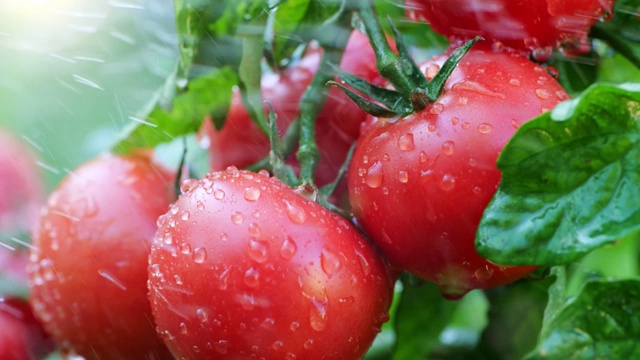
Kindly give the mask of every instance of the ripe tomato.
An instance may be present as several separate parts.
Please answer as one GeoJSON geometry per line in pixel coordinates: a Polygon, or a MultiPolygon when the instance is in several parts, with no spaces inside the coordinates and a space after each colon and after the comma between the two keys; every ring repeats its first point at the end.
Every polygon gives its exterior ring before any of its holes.
{"type": "Polygon", "coordinates": [[[172,174],[154,165],[147,155],[138,154],[126,157],[107,155],[98,158],[80,167],[67,176],[50,196],[34,233],[32,251],[28,268],[32,302],[36,314],[64,349],[78,354],[87,359],[172,359],[169,353],[155,331],[146,289],[148,255],[158,216],[164,213],[175,197],[172,190],[172,174]]]}
{"type": "MultiPolygon", "coordinates": [[[[332,88],[324,107],[317,119],[316,140],[321,153],[321,157],[316,176],[317,184],[324,185],[334,180],[340,166],[344,163],[347,152],[358,136],[360,124],[365,120],[366,114],[361,110],[344,94],[338,88],[332,88]]],[[[242,103],[239,91],[235,89],[226,123],[220,131],[215,131],[209,121],[205,125],[205,132],[208,136],[210,146],[212,170],[223,170],[228,166],[245,167],[267,156],[270,149],[268,138],[255,126],[242,103]]],[[[271,102],[278,117],[277,123],[280,130],[284,132],[298,114],[300,98],[312,80],[320,63],[322,52],[317,46],[311,46],[297,64],[291,66],[281,73],[268,73],[262,76],[262,98],[271,102]]],[[[346,71],[375,83],[381,84],[383,80],[377,72],[374,54],[366,36],[358,31],[354,31],[346,47],[340,67],[346,71]]],[[[294,155],[288,163],[296,164],[294,155]]]]}
{"type": "Polygon", "coordinates": [[[38,170],[36,166],[36,158],[28,148],[11,133],[0,130],[0,232],[12,233],[29,231],[38,216],[38,211],[44,197],[44,187],[38,170]]]}
{"type": "Polygon", "coordinates": [[[49,336],[35,317],[32,310],[27,301],[18,298],[10,297],[5,297],[0,294],[0,358],[4,360],[24,360],[41,359],[54,350],[55,346],[53,339],[49,336]]]}
{"type": "MultiPolygon", "coordinates": [[[[510,282],[530,272],[532,267],[506,267],[493,264],[480,257],[474,249],[475,233],[483,211],[495,192],[500,179],[496,161],[500,151],[521,123],[550,109],[568,97],[560,85],[541,67],[516,54],[499,53],[477,45],[462,60],[446,83],[444,91],[439,100],[422,111],[404,118],[388,119],[370,119],[357,145],[349,171],[349,198],[358,222],[377,244],[392,265],[438,284],[444,294],[450,297],[460,296],[471,289],[492,287],[510,282]]],[[[447,56],[439,56],[420,65],[428,77],[433,77],[447,56]]]]}
{"type": "MultiPolygon", "coordinates": [[[[435,31],[447,36],[458,38],[469,39],[477,35],[501,42],[506,46],[521,50],[540,50],[546,47],[558,47],[567,42],[580,42],[588,35],[590,27],[607,14],[611,14],[614,0],[541,0],[525,1],[503,0],[478,0],[474,1],[462,0],[406,0],[407,12],[408,17],[413,20],[422,19],[427,21],[435,31]]],[[[550,55],[550,51],[542,51],[546,56],[550,55]]]]}
{"type": "Polygon", "coordinates": [[[159,221],[160,226],[153,243],[150,258],[150,300],[158,327],[172,353],[179,359],[361,359],[386,318],[392,295],[393,282],[381,257],[353,226],[346,220],[298,194],[264,172],[258,174],[230,167],[226,171],[211,173],[201,181],[187,180],[183,185],[184,194],[159,221]]]}

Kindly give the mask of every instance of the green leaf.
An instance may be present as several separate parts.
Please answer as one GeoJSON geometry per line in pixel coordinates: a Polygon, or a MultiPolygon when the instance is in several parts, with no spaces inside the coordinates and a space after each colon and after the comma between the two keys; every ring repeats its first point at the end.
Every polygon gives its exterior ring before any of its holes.
{"type": "Polygon", "coordinates": [[[171,141],[176,137],[197,131],[205,117],[210,115],[212,119],[225,119],[232,93],[232,88],[237,82],[236,73],[228,68],[222,68],[214,71],[189,83],[187,91],[179,95],[174,100],[172,110],[165,110],[156,104],[148,115],[142,114],[133,118],[123,135],[112,149],[117,153],[128,153],[136,148],[147,147],[153,147],[161,143],[171,141]]]}
{"type": "Polygon", "coordinates": [[[409,360],[425,358],[439,343],[439,336],[451,319],[458,303],[444,299],[437,286],[431,283],[425,283],[419,286],[405,283],[401,299],[395,314],[395,320],[396,342],[392,360],[409,360]]]}
{"type": "Polygon", "coordinates": [[[592,28],[590,35],[604,41],[617,52],[624,56],[636,66],[640,68],[640,18],[638,15],[640,12],[640,0],[618,0],[615,5],[614,11],[614,15],[611,21],[605,22],[601,22],[592,28]]]}
{"type": "Polygon", "coordinates": [[[575,58],[555,57],[551,61],[550,65],[556,68],[558,73],[558,80],[566,91],[573,96],[577,95],[586,89],[597,80],[598,72],[598,66],[600,63],[600,57],[597,52],[593,51],[575,58]]]}
{"type": "Polygon", "coordinates": [[[589,88],[581,97],[560,104],[553,111],[523,124],[506,146],[497,162],[503,176],[497,192],[485,211],[477,233],[476,246],[480,254],[493,261],[504,264],[521,264],[554,265],[570,262],[605,244],[610,243],[640,227],[640,189],[636,186],[640,181],[640,84],[630,84],[618,86],[598,84],[589,88]]]}
{"type": "Polygon", "coordinates": [[[638,342],[640,335],[640,281],[636,280],[614,281],[599,280],[587,282],[576,297],[568,301],[565,305],[544,328],[535,351],[528,355],[527,360],[608,359],[634,359],[640,357],[640,349],[638,342]]]}

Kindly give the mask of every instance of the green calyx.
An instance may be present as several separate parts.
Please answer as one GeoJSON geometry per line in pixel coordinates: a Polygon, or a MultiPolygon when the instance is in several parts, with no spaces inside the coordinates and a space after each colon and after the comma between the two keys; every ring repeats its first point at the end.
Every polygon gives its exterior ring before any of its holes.
{"type": "Polygon", "coordinates": [[[393,51],[378,21],[371,0],[358,0],[358,12],[375,53],[378,71],[393,86],[394,90],[378,86],[343,71],[337,67],[333,68],[341,81],[330,81],[328,84],[339,88],[361,108],[368,113],[375,116],[384,117],[405,116],[423,110],[429,104],[435,102],[442,92],[445,83],[462,58],[481,37],[477,37],[467,42],[454,51],[431,81],[427,79],[412,57],[409,49],[398,30],[390,23],[396,43],[397,53],[393,51]]]}

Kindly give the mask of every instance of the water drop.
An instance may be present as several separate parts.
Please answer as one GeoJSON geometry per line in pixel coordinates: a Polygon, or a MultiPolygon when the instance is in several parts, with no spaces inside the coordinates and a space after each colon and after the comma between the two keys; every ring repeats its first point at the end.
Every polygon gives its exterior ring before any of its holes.
{"type": "Polygon", "coordinates": [[[307,217],[306,211],[301,207],[296,204],[290,202],[284,199],[285,206],[286,204],[288,218],[295,224],[305,224],[307,217]]]}
{"type": "MultiPolygon", "coordinates": [[[[398,180],[402,183],[408,183],[409,179],[409,176],[407,171],[399,171],[398,176],[398,180]]],[[[387,190],[388,192],[388,189],[387,190]]]]}
{"type": "Polygon", "coordinates": [[[455,186],[456,180],[455,176],[449,174],[445,174],[442,179],[440,185],[440,186],[444,191],[448,191],[452,190],[455,186]]]}
{"type": "Polygon", "coordinates": [[[537,97],[544,100],[545,99],[549,98],[550,94],[548,93],[550,92],[545,89],[536,89],[535,92],[537,97]]]}
{"type": "Polygon", "coordinates": [[[167,219],[168,215],[166,214],[159,216],[156,222],[157,227],[161,227],[166,224],[167,219]]]}
{"type": "Polygon", "coordinates": [[[519,86],[521,84],[520,81],[520,80],[514,78],[509,80],[509,83],[514,86],[519,86]]]}
{"type": "Polygon", "coordinates": [[[163,276],[162,275],[159,264],[152,264],[150,267],[151,272],[152,276],[159,277],[163,276]]]}
{"type": "Polygon", "coordinates": [[[542,63],[548,61],[552,54],[552,47],[548,46],[544,47],[539,47],[533,50],[532,57],[538,62],[542,63]]]}
{"type": "Polygon", "coordinates": [[[260,189],[253,187],[249,187],[244,189],[243,194],[245,200],[253,202],[254,201],[258,200],[261,194],[261,193],[260,189]]]}
{"type": "Polygon", "coordinates": [[[187,335],[188,333],[188,331],[185,323],[181,322],[179,326],[180,328],[180,333],[183,335],[187,335]]]}
{"type": "Polygon", "coordinates": [[[366,277],[369,275],[371,271],[371,267],[364,255],[357,251],[355,251],[356,256],[358,259],[360,266],[360,267],[366,277]]]}
{"type": "Polygon", "coordinates": [[[216,189],[213,193],[215,199],[219,200],[223,200],[225,196],[225,192],[221,189],[216,189]]]}
{"type": "Polygon", "coordinates": [[[454,126],[458,124],[459,122],[459,118],[457,117],[453,117],[451,120],[452,125],[454,125],[454,126]]]}
{"type": "Polygon", "coordinates": [[[489,280],[492,276],[493,274],[493,270],[489,266],[485,265],[485,267],[478,268],[475,272],[474,274],[477,279],[481,281],[485,281],[489,280]]]}
{"type": "Polygon", "coordinates": [[[255,237],[259,237],[261,232],[259,226],[255,223],[251,223],[248,228],[249,235],[255,237]]]}
{"type": "Polygon", "coordinates": [[[183,281],[179,274],[178,276],[177,273],[174,277],[174,278],[176,285],[183,285],[184,282],[183,281]]]}
{"type": "Polygon", "coordinates": [[[197,263],[201,264],[205,261],[207,256],[206,249],[202,247],[197,247],[193,252],[193,260],[197,263]]]}
{"type": "Polygon", "coordinates": [[[259,285],[259,271],[256,269],[252,267],[247,270],[244,275],[244,283],[249,287],[253,288],[259,285]]]}
{"type": "Polygon", "coordinates": [[[190,212],[186,210],[182,212],[181,218],[183,221],[187,221],[190,217],[190,212]]]}
{"type": "Polygon", "coordinates": [[[268,243],[264,241],[253,239],[249,240],[249,256],[255,261],[259,263],[265,263],[268,258],[268,243]]]}
{"type": "Polygon", "coordinates": [[[163,237],[163,242],[168,245],[171,245],[173,242],[173,238],[171,233],[170,232],[166,232],[163,237]]]}
{"type": "Polygon", "coordinates": [[[186,243],[182,243],[181,248],[181,253],[185,255],[187,255],[191,253],[191,248],[190,244],[186,243]]]}
{"type": "Polygon", "coordinates": [[[308,350],[312,348],[314,343],[314,340],[312,339],[307,339],[304,344],[304,348],[308,350]]]}
{"type": "Polygon", "coordinates": [[[196,318],[202,323],[204,323],[208,321],[208,315],[205,309],[201,308],[198,308],[196,311],[196,318]]]}
{"type": "Polygon", "coordinates": [[[239,171],[237,167],[233,166],[230,166],[226,168],[226,173],[232,177],[238,177],[239,175],[239,171]]]}
{"type": "Polygon", "coordinates": [[[430,159],[426,152],[425,151],[421,151],[419,156],[419,160],[421,163],[425,163],[429,161],[430,159]]]}
{"type": "Polygon", "coordinates": [[[231,220],[234,224],[238,225],[242,223],[244,219],[244,217],[242,213],[236,211],[231,214],[231,220]]]}
{"type": "Polygon", "coordinates": [[[462,129],[467,129],[469,128],[471,124],[468,122],[463,122],[461,125],[462,129]]]}
{"type": "Polygon", "coordinates": [[[452,141],[445,141],[442,145],[441,147],[444,154],[450,156],[454,154],[455,150],[455,143],[452,141]]]}
{"type": "Polygon", "coordinates": [[[256,219],[260,217],[260,211],[256,209],[252,211],[252,217],[256,218],[256,219]]]}
{"type": "Polygon", "coordinates": [[[219,280],[218,288],[221,290],[226,290],[228,286],[228,281],[230,272],[230,268],[227,268],[218,275],[218,282],[219,280]]]}
{"type": "Polygon", "coordinates": [[[478,125],[478,132],[480,132],[482,134],[487,134],[491,132],[493,128],[492,125],[491,125],[487,123],[480,123],[482,124],[478,125]]]}
{"type": "Polygon", "coordinates": [[[414,149],[415,145],[414,141],[414,137],[412,133],[405,133],[398,138],[398,146],[401,150],[406,151],[410,151],[414,149]]]}
{"type": "Polygon", "coordinates": [[[280,349],[284,346],[284,342],[281,340],[277,340],[279,341],[275,341],[272,345],[272,347],[274,350],[278,350],[280,349]]]}
{"type": "Polygon", "coordinates": [[[474,186],[473,189],[474,194],[479,195],[480,195],[482,191],[481,187],[477,186],[474,186]]]}
{"type": "Polygon", "coordinates": [[[182,182],[180,186],[180,190],[182,194],[185,194],[194,190],[199,184],[199,182],[195,179],[187,179],[183,181],[182,182]]]}
{"type": "Polygon", "coordinates": [[[364,155],[362,159],[363,164],[368,164],[369,162],[369,157],[366,155],[364,155]]]}
{"type": "Polygon", "coordinates": [[[170,214],[175,215],[179,212],[179,206],[175,204],[172,204],[170,207],[170,214]]]}
{"type": "Polygon", "coordinates": [[[224,340],[218,340],[220,341],[216,341],[213,346],[215,350],[218,354],[224,355],[228,353],[228,349],[229,345],[228,341],[224,340]]]}
{"type": "Polygon", "coordinates": [[[297,331],[300,327],[300,323],[296,321],[295,321],[291,323],[290,326],[291,331],[297,331]]]}
{"type": "Polygon", "coordinates": [[[378,160],[369,168],[367,174],[365,178],[365,182],[369,187],[373,188],[377,188],[381,185],[383,180],[382,165],[378,160]]]}
{"type": "Polygon", "coordinates": [[[440,103],[435,103],[431,106],[430,111],[430,113],[436,115],[441,114],[444,109],[444,105],[440,103]]]}
{"type": "Polygon", "coordinates": [[[328,299],[319,300],[312,296],[311,301],[312,305],[309,313],[310,319],[310,324],[313,329],[317,331],[322,331],[326,329],[327,323],[327,313],[328,299]]]}
{"type": "Polygon", "coordinates": [[[280,249],[280,253],[281,257],[285,260],[289,260],[294,256],[297,251],[297,246],[294,241],[290,236],[287,236],[283,242],[281,247],[280,249]]]}
{"type": "Polygon", "coordinates": [[[323,249],[321,253],[321,266],[324,272],[330,277],[340,271],[342,264],[339,256],[325,249],[323,249]]]}
{"type": "Polygon", "coordinates": [[[198,210],[204,210],[205,206],[203,202],[198,200],[196,205],[198,210]]]}
{"type": "Polygon", "coordinates": [[[385,161],[390,161],[391,159],[390,155],[385,153],[383,156],[382,160],[385,161]]]}

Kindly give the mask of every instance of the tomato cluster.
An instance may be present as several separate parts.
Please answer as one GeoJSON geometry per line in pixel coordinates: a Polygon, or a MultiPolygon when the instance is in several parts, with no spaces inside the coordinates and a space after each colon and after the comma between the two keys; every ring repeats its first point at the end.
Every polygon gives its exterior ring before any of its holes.
{"type": "MultiPolygon", "coordinates": [[[[425,78],[432,81],[461,40],[480,35],[492,40],[478,43],[468,51],[447,79],[438,98],[419,111],[394,117],[368,115],[335,87],[316,119],[317,144],[322,154],[314,184],[332,183],[350,148],[355,145],[344,189],[350,203],[341,209],[354,215],[351,220],[316,203],[314,186],[292,189],[266,171],[240,170],[269,155],[270,141],[253,123],[236,89],[225,125],[217,131],[207,119],[200,130],[211,155],[210,172],[201,178],[181,180],[179,171],[167,170],[148,148],[126,155],[102,155],[71,172],[50,195],[33,230],[33,245],[27,269],[32,310],[66,355],[91,359],[362,359],[388,315],[398,274],[404,271],[438,285],[443,295],[455,300],[473,289],[485,289],[510,283],[532,272],[535,267],[494,264],[478,255],[473,244],[482,213],[495,193],[501,176],[495,162],[506,143],[522,123],[551,109],[569,96],[543,66],[527,58],[540,48],[560,46],[583,38],[594,21],[610,10],[613,1],[577,2],[538,1],[525,3],[504,1],[476,2],[407,0],[410,19],[426,18],[435,29],[454,40],[451,49],[418,65],[425,78]],[[496,31],[496,20],[513,25],[519,31],[496,31]]],[[[279,130],[289,127],[298,113],[300,99],[318,69],[323,49],[311,44],[301,58],[282,71],[263,74],[261,95],[273,105],[279,130]]],[[[353,31],[339,67],[374,84],[392,88],[376,71],[374,52],[363,32],[353,31]]],[[[37,186],[18,180],[0,188],[0,230],[15,223],[4,208],[19,208],[20,218],[31,218],[32,209],[17,190],[40,197],[37,186]]],[[[0,301],[0,328],[13,309],[28,314],[24,304],[0,301]]],[[[4,179],[4,168],[19,174],[18,167],[0,166],[0,179],[4,179]]],[[[0,337],[0,355],[10,340],[0,337]]],[[[290,156],[286,162],[297,170],[299,163],[290,156]]],[[[34,353],[38,347],[19,345],[34,353]]],[[[40,357],[39,352],[17,358],[40,357]]]]}

